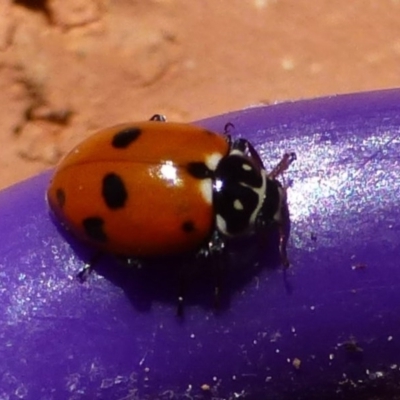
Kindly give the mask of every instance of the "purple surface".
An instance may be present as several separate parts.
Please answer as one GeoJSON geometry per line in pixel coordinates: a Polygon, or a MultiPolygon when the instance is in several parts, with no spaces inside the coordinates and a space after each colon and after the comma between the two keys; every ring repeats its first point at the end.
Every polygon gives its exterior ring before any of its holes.
{"type": "Polygon", "coordinates": [[[212,289],[205,283],[193,283],[192,299],[189,291],[184,321],[176,317],[175,289],[167,272],[138,278],[137,282],[127,283],[129,276],[111,259],[102,259],[99,273],[92,274],[86,283],[80,284],[74,277],[92,251],[61,234],[49,216],[44,196],[50,174],[46,173],[0,192],[0,398],[9,399],[217,399],[304,399],[353,398],[376,394],[390,397],[400,393],[394,382],[399,380],[400,352],[400,90],[393,90],[310,100],[249,109],[202,121],[201,125],[221,132],[226,122],[233,122],[238,133],[251,140],[259,150],[268,169],[273,167],[285,151],[296,151],[298,159],[285,175],[291,186],[288,192],[292,224],[288,251],[292,264],[284,282],[282,269],[263,265],[240,283],[234,271],[228,269],[224,288],[231,300],[217,314],[209,304],[212,289]]]}

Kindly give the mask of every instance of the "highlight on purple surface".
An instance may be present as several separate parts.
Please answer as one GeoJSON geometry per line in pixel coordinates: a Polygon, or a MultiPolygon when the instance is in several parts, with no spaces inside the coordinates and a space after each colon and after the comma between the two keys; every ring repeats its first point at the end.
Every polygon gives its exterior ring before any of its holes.
{"type": "MultiPolygon", "coordinates": [[[[230,298],[219,313],[209,303],[212,293],[206,280],[190,282],[184,320],[177,318],[174,281],[168,269],[130,274],[109,256],[101,260],[99,268],[83,285],[75,277],[92,253],[90,249],[63,234],[49,215],[45,194],[50,171],[2,191],[0,197],[0,399],[298,399],[376,399],[400,397],[400,182],[400,89],[338,96],[251,108],[197,122],[202,126],[221,132],[228,121],[234,124],[236,133],[250,140],[260,153],[267,169],[271,169],[286,151],[296,151],[297,160],[285,175],[291,219],[291,234],[288,251],[292,266],[286,272],[268,263],[268,251],[250,275],[227,267],[223,288],[230,298]]],[[[238,244],[236,264],[247,263],[252,243],[238,244]]]]}

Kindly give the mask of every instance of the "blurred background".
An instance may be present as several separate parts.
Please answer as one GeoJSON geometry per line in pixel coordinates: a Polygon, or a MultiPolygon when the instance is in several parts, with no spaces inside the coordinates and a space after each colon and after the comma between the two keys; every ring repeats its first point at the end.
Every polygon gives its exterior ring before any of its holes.
{"type": "Polygon", "coordinates": [[[94,130],[121,122],[147,119],[155,113],[164,113],[169,120],[191,121],[254,105],[343,93],[396,87],[400,85],[400,0],[196,0],[0,0],[0,125],[3,144],[0,149],[0,189],[54,165],[65,152],[94,130]]]}

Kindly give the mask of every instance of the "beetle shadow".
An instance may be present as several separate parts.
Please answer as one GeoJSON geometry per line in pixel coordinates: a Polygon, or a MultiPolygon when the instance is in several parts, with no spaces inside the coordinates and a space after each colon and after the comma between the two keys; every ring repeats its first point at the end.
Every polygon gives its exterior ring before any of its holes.
{"type": "MultiPolygon", "coordinates": [[[[279,237],[278,232],[270,232],[263,243],[259,243],[258,237],[252,237],[232,240],[227,246],[225,256],[219,260],[211,259],[197,259],[193,256],[168,258],[144,262],[140,266],[128,264],[111,256],[102,256],[100,262],[94,267],[96,272],[123,290],[135,309],[140,312],[147,312],[151,310],[154,302],[169,304],[178,309],[178,298],[182,293],[184,301],[184,306],[199,306],[206,310],[214,310],[218,312],[223,312],[229,309],[232,295],[239,292],[262,271],[268,270],[271,274],[282,268],[279,250],[279,237]],[[219,287],[218,296],[214,295],[216,286],[219,287]]],[[[290,292],[284,277],[282,283],[283,290],[290,292]]]]}
{"type": "MultiPolygon", "coordinates": [[[[219,259],[205,258],[199,259],[192,255],[151,260],[144,262],[139,265],[131,265],[126,261],[107,254],[100,254],[77,239],[56,222],[59,232],[68,242],[78,257],[85,263],[90,263],[90,259],[96,259],[93,266],[94,271],[115,285],[122,289],[134,308],[140,312],[147,312],[151,310],[153,303],[157,302],[171,305],[178,308],[178,296],[182,294],[184,299],[184,306],[199,306],[206,310],[213,310],[219,312],[223,312],[229,309],[232,295],[239,292],[260,273],[266,270],[271,274],[281,270],[285,271],[281,263],[281,256],[279,250],[279,233],[277,228],[270,229],[262,235],[254,235],[247,237],[230,240],[227,244],[224,256],[219,259]],[[219,289],[219,295],[215,296],[216,285],[219,289]]],[[[291,288],[284,272],[282,280],[282,289],[291,294],[291,288]]],[[[287,233],[291,228],[288,224],[287,233]]]]}

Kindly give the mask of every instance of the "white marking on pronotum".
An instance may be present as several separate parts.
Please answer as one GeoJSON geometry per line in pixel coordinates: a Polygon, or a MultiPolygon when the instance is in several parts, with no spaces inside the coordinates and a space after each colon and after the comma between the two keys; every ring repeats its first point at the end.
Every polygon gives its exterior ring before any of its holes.
{"type": "Polygon", "coordinates": [[[213,171],[215,171],[220,161],[223,157],[224,156],[220,153],[213,153],[207,156],[206,155],[205,163],[208,168],[213,171]]]}
{"type": "Polygon", "coordinates": [[[251,171],[252,169],[253,168],[249,165],[245,163],[242,164],[242,169],[246,171],[251,171]]]}
{"type": "MultiPolygon", "coordinates": [[[[211,205],[213,200],[213,182],[211,178],[209,178],[200,180],[199,185],[200,191],[206,203],[211,205]]],[[[224,156],[220,153],[213,153],[206,156],[205,160],[205,164],[210,171],[215,171],[220,161],[224,156]]]]}
{"type": "Polygon", "coordinates": [[[216,224],[220,232],[226,234],[224,235],[228,235],[226,223],[225,219],[219,214],[217,214],[216,219],[216,224]]]}
{"type": "Polygon", "coordinates": [[[213,200],[213,195],[212,180],[210,179],[204,179],[199,181],[199,188],[203,198],[206,203],[211,205],[213,200]]]}
{"type": "Polygon", "coordinates": [[[266,188],[267,184],[267,180],[266,173],[264,169],[261,170],[262,184],[260,188],[252,188],[252,189],[258,196],[258,204],[251,216],[249,220],[249,227],[250,229],[254,229],[255,222],[265,199],[266,188]]]}
{"type": "Polygon", "coordinates": [[[242,202],[238,199],[236,199],[233,204],[234,208],[237,210],[243,210],[244,207],[243,206],[242,202]]]}

